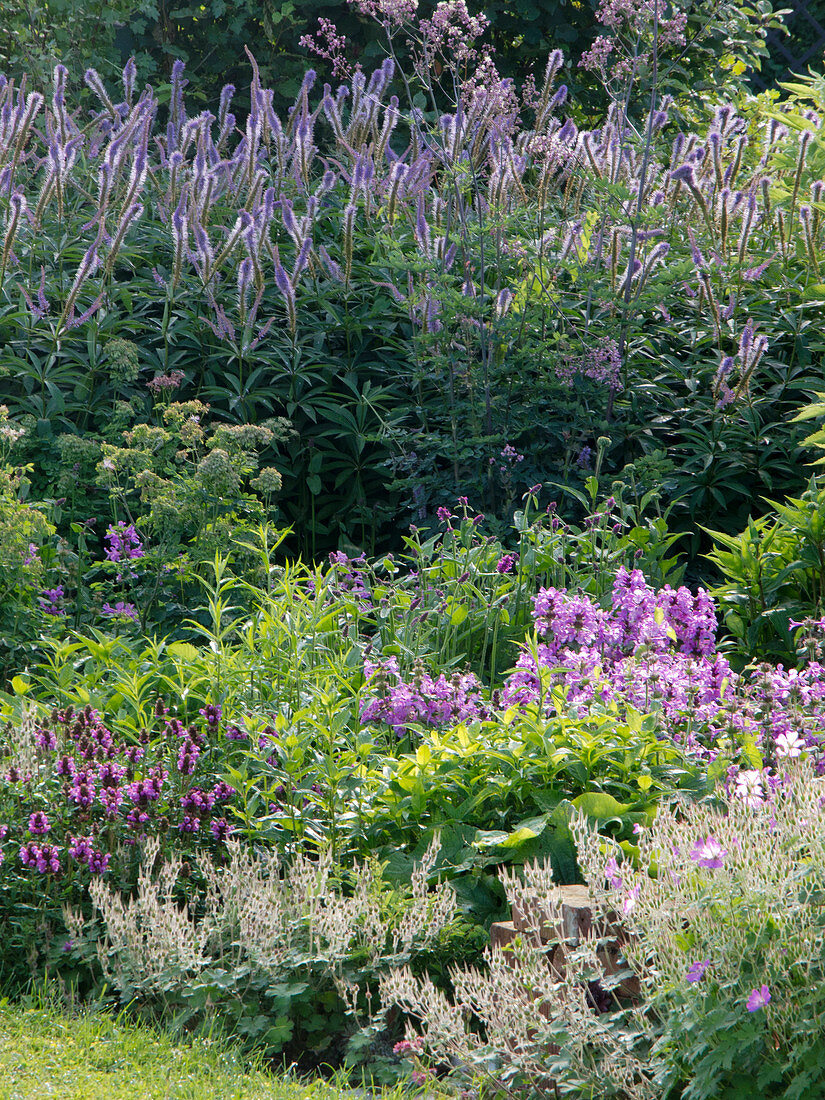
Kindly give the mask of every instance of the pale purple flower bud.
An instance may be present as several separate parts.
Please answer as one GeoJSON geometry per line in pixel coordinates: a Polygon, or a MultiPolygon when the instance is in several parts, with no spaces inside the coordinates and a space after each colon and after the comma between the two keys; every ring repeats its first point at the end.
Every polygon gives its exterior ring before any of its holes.
{"type": "Polygon", "coordinates": [[[135,89],[137,70],[134,57],[130,57],[126,63],[122,71],[122,82],[124,90],[124,96],[127,104],[131,106],[132,101],[135,89]]]}
{"type": "Polygon", "coordinates": [[[716,379],[717,383],[721,381],[731,373],[734,365],[734,360],[732,356],[727,356],[722,358],[719,368],[717,370],[716,379]]]}
{"type": "Polygon", "coordinates": [[[223,86],[220,94],[218,120],[219,130],[223,131],[231,100],[235,94],[236,88],[231,84],[227,84],[223,86]]]}
{"type": "Polygon", "coordinates": [[[239,312],[243,318],[246,314],[248,299],[254,271],[252,262],[250,258],[246,257],[241,261],[238,271],[238,284],[239,312]]]}
{"type": "Polygon", "coordinates": [[[180,59],[176,59],[172,66],[171,83],[170,114],[180,127],[183,122],[183,92],[189,82],[184,77],[185,63],[180,59]]]}
{"type": "Polygon", "coordinates": [[[337,281],[343,281],[343,275],[339,264],[331,258],[325,246],[321,245],[319,249],[319,255],[331,278],[337,281]]]}
{"type": "Polygon", "coordinates": [[[297,282],[298,277],[307,265],[312,245],[311,239],[306,237],[301,246],[296,258],[293,274],[293,283],[297,282]]]}
{"type": "Polygon", "coordinates": [[[53,80],[54,85],[53,98],[53,103],[56,109],[62,109],[65,103],[65,96],[68,71],[64,65],[60,63],[54,67],[53,80]]]}
{"type": "Polygon", "coordinates": [[[739,358],[744,367],[747,363],[754,336],[754,326],[751,318],[749,318],[743,331],[740,339],[739,350],[739,358]]]}
{"type": "Polygon", "coordinates": [[[705,258],[701,250],[697,244],[691,228],[688,226],[688,236],[690,244],[691,257],[696,268],[704,270],[707,266],[705,258]]]}
{"type": "Polygon", "coordinates": [[[298,225],[294,215],[294,211],[292,202],[289,198],[282,196],[279,203],[284,227],[292,239],[298,244],[300,235],[298,225]]]}
{"type": "Polygon", "coordinates": [[[72,315],[65,325],[68,331],[81,326],[87,322],[100,307],[103,302],[103,295],[100,295],[82,314],[76,317],[72,315]]]}
{"type": "Polygon", "coordinates": [[[647,259],[646,266],[647,270],[651,270],[653,266],[664,261],[670,250],[670,244],[667,242],[658,242],[651,251],[647,259]]]}
{"type": "Polygon", "coordinates": [[[670,177],[672,181],[677,182],[684,183],[693,190],[696,186],[696,181],[693,167],[689,164],[684,164],[679,167],[670,173],[670,177]]]}
{"type": "Polygon", "coordinates": [[[425,214],[423,196],[419,196],[417,207],[417,211],[415,227],[415,237],[420,249],[425,255],[429,256],[431,249],[431,242],[430,229],[425,214]]]}
{"type": "Polygon", "coordinates": [[[551,52],[548,59],[545,71],[545,81],[549,83],[553,81],[564,64],[564,55],[560,49],[556,49],[551,52]]]}
{"type": "Polygon", "coordinates": [[[568,95],[568,86],[561,84],[550,100],[550,108],[554,110],[560,108],[567,101],[568,95]]]}
{"type": "Polygon", "coordinates": [[[201,268],[201,277],[208,280],[214,261],[214,252],[208,234],[202,224],[198,221],[193,221],[191,225],[195,241],[196,256],[201,268]]]}
{"type": "Polygon", "coordinates": [[[578,134],[578,129],[572,118],[568,118],[559,130],[557,136],[560,141],[572,144],[577,140],[578,134]]]}
{"type": "Polygon", "coordinates": [[[274,273],[275,283],[285,300],[290,331],[294,336],[297,325],[297,313],[294,287],[287,273],[282,265],[276,247],[274,259],[274,273]]]}
{"type": "Polygon", "coordinates": [[[495,304],[495,313],[496,317],[500,318],[506,315],[515,296],[509,288],[504,288],[497,296],[495,304]]]}
{"type": "Polygon", "coordinates": [[[294,289],[290,280],[287,272],[280,262],[280,259],[276,257],[274,267],[274,275],[275,283],[282,295],[287,296],[294,293],[294,289]]]}
{"type": "Polygon", "coordinates": [[[87,85],[107,108],[111,114],[116,115],[114,107],[98,72],[94,68],[89,68],[84,75],[84,81],[87,85]]]}

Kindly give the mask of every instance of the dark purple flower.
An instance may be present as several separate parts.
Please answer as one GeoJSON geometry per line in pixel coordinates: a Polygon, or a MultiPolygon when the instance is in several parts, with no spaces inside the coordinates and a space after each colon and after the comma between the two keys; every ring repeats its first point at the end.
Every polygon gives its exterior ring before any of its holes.
{"type": "Polygon", "coordinates": [[[40,749],[46,751],[54,751],[57,747],[57,740],[53,731],[48,728],[39,728],[37,731],[37,744],[40,749]]]}
{"type": "Polygon", "coordinates": [[[218,727],[222,717],[222,710],[221,705],[210,703],[199,711],[200,715],[204,717],[209,727],[214,730],[218,727]]]}
{"type": "Polygon", "coordinates": [[[193,774],[200,754],[199,748],[191,738],[187,737],[183,742],[179,751],[177,765],[180,773],[187,776],[193,774]]]}
{"type": "Polygon", "coordinates": [[[233,826],[223,818],[217,818],[212,821],[210,825],[210,829],[213,836],[216,841],[221,842],[225,840],[226,836],[233,831],[233,826]]]}
{"type": "Polygon", "coordinates": [[[111,853],[103,853],[98,850],[94,850],[89,856],[87,862],[89,869],[92,874],[103,874],[107,870],[111,857],[111,853]]]}
{"type": "Polygon", "coordinates": [[[88,860],[94,850],[92,837],[71,837],[68,849],[69,855],[78,862],[83,863],[88,863],[88,860]]]}
{"type": "Polygon", "coordinates": [[[44,835],[50,831],[51,826],[47,816],[43,811],[36,811],[30,815],[28,823],[28,831],[33,835],[44,835]]]}
{"type": "Polygon", "coordinates": [[[67,796],[68,800],[80,808],[86,809],[93,803],[95,796],[95,786],[90,771],[83,770],[75,773],[67,796]]]}
{"type": "Polygon", "coordinates": [[[230,800],[237,791],[222,780],[216,783],[212,790],[212,794],[216,803],[226,802],[230,800]]]}

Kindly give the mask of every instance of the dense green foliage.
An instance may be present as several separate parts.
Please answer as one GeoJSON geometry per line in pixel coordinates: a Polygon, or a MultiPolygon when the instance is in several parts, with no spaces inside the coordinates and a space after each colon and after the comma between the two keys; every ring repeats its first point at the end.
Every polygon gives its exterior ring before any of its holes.
{"type": "Polygon", "coordinates": [[[763,1065],[766,1096],[803,1097],[788,1080],[819,1081],[819,1059],[786,1003],[818,940],[819,837],[806,836],[825,766],[825,484],[804,465],[824,444],[825,77],[814,71],[757,97],[748,84],[781,17],[770,3],[547,0],[470,12],[464,5],[365,0],[322,9],[296,3],[78,6],[10,4],[15,37],[0,50],[0,320],[0,887],[2,991],[18,996],[48,980],[77,1000],[129,1007],[133,1017],[207,1037],[222,1032],[270,1059],[432,1088],[434,1074],[516,1098],[549,1095],[547,1041],[559,1046],[559,1088],[578,1098],[735,1100],[729,1064],[763,1065]],[[691,899],[666,937],[634,929],[635,1001],[606,973],[589,937],[563,982],[534,943],[528,980],[485,945],[515,892],[583,882],[626,920],[669,888],[691,899]],[[793,825],[769,876],[758,877],[758,847],[772,845],[778,819],[793,825]],[[413,991],[435,1009],[423,1037],[400,1040],[415,1011],[413,991]],[[452,1061],[436,1041],[442,1021],[471,1045],[452,1061]],[[798,936],[772,914],[792,882],[798,936]],[[451,1015],[466,981],[501,986],[451,1015]],[[664,849],[648,841],[671,822],[685,834],[664,849]],[[742,950],[713,940],[714,926],[744,937],[742,950]],[[740,814],[748,845],[722,831],[740,814]]]}

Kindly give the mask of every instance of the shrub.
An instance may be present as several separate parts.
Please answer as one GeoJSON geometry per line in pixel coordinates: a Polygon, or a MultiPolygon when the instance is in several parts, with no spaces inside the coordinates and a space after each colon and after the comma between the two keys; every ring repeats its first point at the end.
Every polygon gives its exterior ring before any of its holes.
{"type": "MultiPolygon", "coordinates": [[[[615,107],[591,130],[565,118],[560,55],[552,54],[543,87],[525,99],[490,71],[482,84],[462,80],[444,124],[387,96],[397,69],[389,60],[369,78],[356,73],[347,97],[313,96],[310,72],[285,123],[270,111],[271,95],[254,66],[249,138],[238,138],[228,89],[214,125],[186,112],[184,68],[174,65],[169,127],[158,134],[156,94],[135,95],[135,68],[126,66],[123,100],[90,73],[87,83],[96,103],[88,128],[73,122],[66,69],[58,67],[52,96],[33,91],[14,118],[16,156],[3,237],[2,369],[10,377],[9,408],[30,430],[19,453],[36,465],[38,493],[61,472],[66,435],[84,435],[84,446],[120,445],[121,432],[152,418],[147,385],[183,372],[181,399],[210,402],[214,416],[241,423],[285,416],[296,433],[259,457],[285,480],[281,507],[309,555],[342,543],[370,551],[387,537],[401,501],[421,520],[464,492],[505,518],[524,488],[558,479],[580,485],[601,447],[603,473],[665,446],[685,459],[671,481],[690,518],[740,523],[764,493],[796,489],[796,429],[784,423],[816,385],[811,364],[821,351],[808,306],[817,294],[819,111],[814,82],[786,105],[744,99],[678,131],[674,105],[659,99],[641,131],[615,107]],[[59,138],[61,170],[41,177],[40,117],[59,138]],[[446,135],[458,116],[472,120],[451,143],[446,135]],[[212,184],[199,199],[204,156],[212,184]]],[[[89,452],[70,502],[73,519],[87,519],[95,491],[88,485],[89,452]]],[[[406,80],[450,84],[423,68],[406,80]]],[[[9,83],[0,94],[10,106],[16,93],[9,83]]]]}
{"type": "Polygon", "coordinates": [[[721,572],[722,582],[713,590],[723,612],[725,625],[736,640],[740,658],[793,659],[802,632],[798,629],[804,621],[821,619],[823,613],[825,573],[825,494],[820,479],[814,477],[801,497],[790,497],[783,503],[774,503],[774,512],[768,516],[749,520],[747,528],[735,537],[712,531],[716,544],[708,556],[721,572]]]}
{"type": "MultiPolygon", "coordinates": [[[[796,760],[782,775],[746,771],[706,803],[684,802],[661,808],[649,827],[640,829],[632,861],[604,842],[581,819],[572,826],[594,906],[592,933],[566,941],[562,972],[537,935],[526,934],[512,948],[487,951],[487,968],[453,970],[453,998],[403,968],[382,979],[383,1004],[402,1006],[421,1026],[408,1032],[408,1047],[424,1065],[459,1064],[458,1076],[547,1096],[593,1094],[626,1098],[685,1096],[697,1100],[731,1100],[756,1086],[765,1097],[811,1097],[825,1075],[816,1021],[822,1009],[822,922],[820,904],[825,846],[820,814],[821,784],[805,764],[796,760]],[[628,968],[608,976],[599,948],[614,935],[617,911],[626,932],[622,948],[628,968]],[[623,1003],[616,993],[630,972],[641,989],[636,1005],[623,1003]],[[599,1015],[588,991],[598,979],[605,997],[599,1015]]],[[[562,919],[559,896],[550,869],[536,865],[526,870],[523,882],[508,876],[504,881],[510,902],[543,914],[551,929],[562,919]]]]}

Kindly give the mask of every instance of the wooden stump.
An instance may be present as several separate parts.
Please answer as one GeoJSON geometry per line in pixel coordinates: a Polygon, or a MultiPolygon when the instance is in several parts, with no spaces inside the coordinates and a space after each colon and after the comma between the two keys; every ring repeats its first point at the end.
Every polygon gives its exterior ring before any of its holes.
{"type": "MultiPolygon", "coordinates": [[[[611,913],[594,926],[592,900],[585,885],[558,887],[555,899],[555,913],[546,913],[539,904],[512,907],[512,921],[494,923],[491,928],[491,947],[504,949],[520,935],[534,937],[540,945],[556,945],[555,950],[548,952],[548,964],[560,979],[565,975],[565,957],[584,940],[593,939],[601,941],[597,949],[597,955],[607,977],[614,975],[627,968],[622,963],[622,952],[626,936],[616,915],[611,913]]],[[[615,995],[632,999],[640,995],[639,979],[635,975],[623,979],[614,989],[615,995]]]]}

